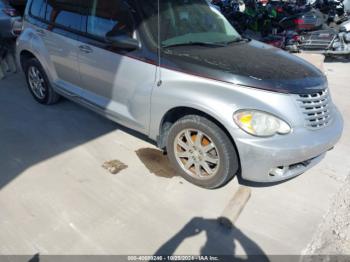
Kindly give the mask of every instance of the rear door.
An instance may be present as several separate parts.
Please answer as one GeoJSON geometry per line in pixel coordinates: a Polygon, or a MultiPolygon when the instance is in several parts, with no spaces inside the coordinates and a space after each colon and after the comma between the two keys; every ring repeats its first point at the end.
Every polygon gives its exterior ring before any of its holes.
{"type": "Polygon", "coordinates": [[[113,118],[122,124],[144,133],[148,133],[148,129],[150,114],[150,105],[152,89],[155,83],[156,65],[145,62],[143,50],[128,51],[112,47],[106,40],[106,36],[111,34],[116,35],[125,35],[129,37],[138,38],[138,28],[135,16],[135,11],[129,6],[124,4],[128,1],[122,0],[88,0],[85,2],[86,22],[86,35],[79,38],[84,44],[81,45],[79,51],[79,60],[82,86],[84,90],[83,97],[88,101],[96,106],[108,116],[113,118]]]}
{"type": "MultiPolygon", "coordinates": [[[[81,7],[81,0],[32,0],[30,11],[30,16],[37,18],[41,25],[36,27],[36,33],[43,40],[51,62],[55,71],[50,73],[54,76],[54,84],[65,91],[69,95],[81,95],[82,91],[80,87],[80,76],[78,60],[78,35],[81,31],[82,22],[81,7]]],[[[41,52],[44,50],[38,50],[41,52]]]]}

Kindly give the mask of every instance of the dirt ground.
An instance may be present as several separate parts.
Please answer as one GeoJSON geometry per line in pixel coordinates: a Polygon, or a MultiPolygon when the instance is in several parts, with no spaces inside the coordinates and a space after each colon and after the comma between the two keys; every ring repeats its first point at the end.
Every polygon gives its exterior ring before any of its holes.
{"type": "Polygon", "coordinates": [[[350,254],[350,173],[348,178],[347,176],[344,184],[336,195],[332,201],[330,209],[324,217],[323,221],[319,227],[312,241],[308,246],[305,251],[305,255],[327,255],[350,254]]]}
{"type": "MultiPolygon", "coordinates": [[[[316,231],[312,240],[303,252],[306,255],[350,255],[350,172],[346,168],[347,176],[337,176],[337,174],[332,174],[333,179],[340,181],[343,184],[336,194],[332,198],[328,212],[324,215],[323,220],[316,231]]],[[[338,93],[333,92],[333,98],[338,101],[338,96],[344,95],[344,92],[348,92],[349,87],[348,82],[350,67],[350,61],[338,59],[330,59],[325,65],[325,70],[331,85],[336,82],[339,84],[338,93]]],[[[343,111],[344,122],[346,127],[348,125],[347,116],[348,108],[343,111]]],[[[347,100],[344,105],[350,105],[350,100],[347,100]]],[[[345,152],[346,155],[350,155],[350,152],[345,152]]],[[[334,166],[339,165],[334,162],[334,166]]],[[[347,145],[350,141],[346,140],[347,145]]],[[[308,257],[306,261],[311,260],[308,257]]]]}

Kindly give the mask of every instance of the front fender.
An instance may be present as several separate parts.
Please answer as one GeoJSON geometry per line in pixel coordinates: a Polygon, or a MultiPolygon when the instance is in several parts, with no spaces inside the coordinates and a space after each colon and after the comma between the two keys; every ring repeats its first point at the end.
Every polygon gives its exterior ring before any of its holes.
{"type": "Polygon", "coordinates": [[[162,86],[154,88],[152,99],[150,133],[149,135],[151,139],[156,140],[160,134],[160,129],[163,119],[167,112],[178,107],[186,107],[201,111],[212,117],[224,126],[231,135],[234,140],[236,136],[245,135],[241,129],[234,123],[233,116],[236,111],[243,109],[254,109],[268,112],[281,118],[288,121],[291,126],[304,126],[304,120],[300,110],[290,95],[241,86],[209,79],[167,69],[162,69],[162,86]]]}
{"type": "Polygon", "coordinates": [[[225,123],[233,123],[232,117],[234,110],[233,103],[228,103],[215,95],[215,88],[209,85],[205,79],[169,70],[162,70],[162,85],[159,87],[155,87],[152,97],[150,133],[149,135],[151,139],[156,140],[160,134],[161,127],[164,116],[170,111],[175,108],[184,107],[197,110],[209,115],[223,124],[226,128],[225,123]],[[227,118],[222,120],[222,112],[227,112],[227,118]]]}

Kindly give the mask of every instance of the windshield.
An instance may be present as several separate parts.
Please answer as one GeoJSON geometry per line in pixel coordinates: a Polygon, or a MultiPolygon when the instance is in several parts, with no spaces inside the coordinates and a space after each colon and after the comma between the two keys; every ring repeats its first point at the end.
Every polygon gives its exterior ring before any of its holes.
{"type": "MultiPolygon", "coordinates": [[[[209,45],[222,44],[241,40],[240,36],[237,32],[221,13],[215,8],[209,5],[206,0],[160,0],[160,42],[162,47],[167,47],[185,44],[199,44],[201,43],[209,45]]],[[[151,33],[153,39],[156,43],[158,38],[157,0],[141,0],[140,2],[144,13],[146,14],[146,23],[151,33]]]]}

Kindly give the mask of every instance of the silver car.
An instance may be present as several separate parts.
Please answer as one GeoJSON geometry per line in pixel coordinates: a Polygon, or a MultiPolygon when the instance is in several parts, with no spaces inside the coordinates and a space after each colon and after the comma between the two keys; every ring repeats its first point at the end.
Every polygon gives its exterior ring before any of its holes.
{"type": "Polygon", "coordinates": [[[30,92],[39,103],[50,105],[56,103],[61,95],[79,103],[127,127],[146,135],[166,152],[176,171],[189,181],[204,188],[216,188],[225,184],[237,175],[246,180],[261,182],[273,182],[285,180],[301,174],[319,162],[340,138],[343,127],[342,117],[332,101],[326,77],[318,69],[301,59],[268,45],[241,37],[225,18],[205,0],[88,0],[30,0],[27,5],[24,21],[24,30],[17,41],[18,61],[25,72],[30,92]]]}

